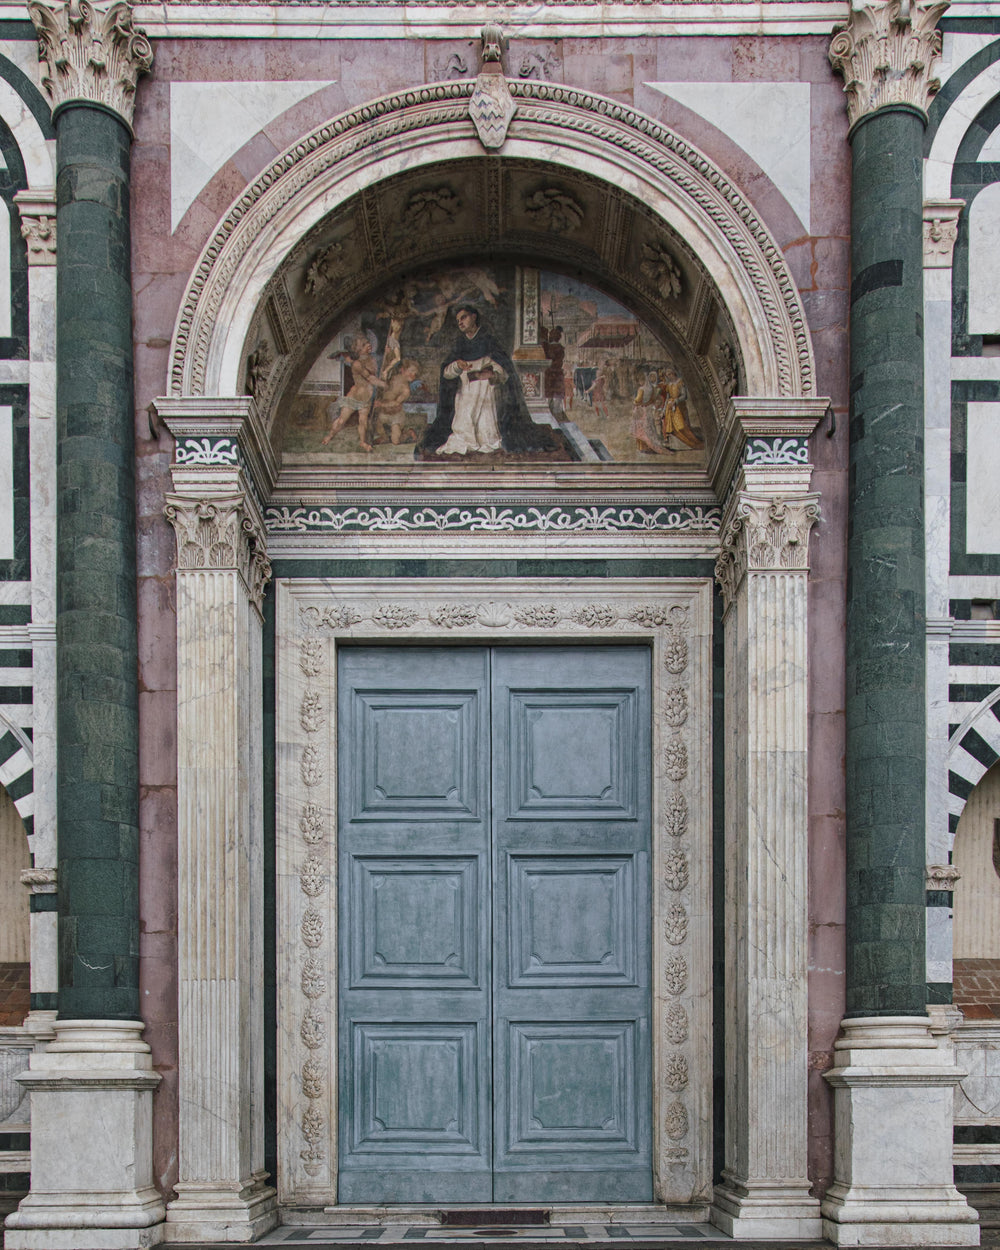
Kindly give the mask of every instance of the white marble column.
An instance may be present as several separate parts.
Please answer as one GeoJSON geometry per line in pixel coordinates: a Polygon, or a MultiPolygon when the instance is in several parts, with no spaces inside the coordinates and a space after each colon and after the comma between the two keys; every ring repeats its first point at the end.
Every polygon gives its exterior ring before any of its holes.
{"type": "Polygon", "coordinates": [[[168,496],[166,511],[177,537],[178,781],[178,915],[180,1156],[176,1199],[167,1207],[169,1241],[253,1241],[277,1222],[275,1191],[267,1184],[263,1164],[263,900],[261,604],[270,571],[263,528],[241,444],[248,431],[240,421],[222,437],[199,439],[187,432],[189,422],[167,419],[177,443],[173,494],[168,496]]]}
{"type": "Polygon", "coordinates": [[[712,1223],[736,1238],[765,1239],[819,1237],[821,1217],[807,1177],[807,980],[808,958],[807,805],[808,550],[810,529],[819,517],[818,496],[810,493],[809,439],[826,401],[798,401],[800,407],[735,399],[725,434],[734,466],[717,571],[725,607],[725,834],[726,962],[725,1035],[726,1068],[725,1165],[712,1210],[712,1223]]]}

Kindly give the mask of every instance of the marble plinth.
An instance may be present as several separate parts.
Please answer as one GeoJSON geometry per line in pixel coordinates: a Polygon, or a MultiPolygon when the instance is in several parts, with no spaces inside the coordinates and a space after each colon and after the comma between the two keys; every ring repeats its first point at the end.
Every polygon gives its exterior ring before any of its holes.
{"type": "Polygon", "coordinates": [[[834,1067],[824,1075],[835,1091],[835,1179],[821,1204],[824,1237],[841,1246],[964,1246],[980,1244],[977,1214],[953,1185],[952,1128],[954,1088],[965,1074],[954,1063],[949,1049],[939,1046],[930,1033],[928,1017],[873,1017],[844,1020],[842,1037],[835,1045],[834,1067]]]}
{"type": "Polygon", "coordinates": [[[68,1020],[55,1023],[55,1039],[46,1050],[32,1054],[29,1070],[17,1079],[30,1090],[32,1104],[31,1191],[7,1221],[5,1246],[10,1250],[125,1250],[156,1245],[163,1239],[164,1204],[152,1177],[152,1093],[161,1078],[152,1071],[150,1049],[141,1039],[141,1022],[68,1020]]]}

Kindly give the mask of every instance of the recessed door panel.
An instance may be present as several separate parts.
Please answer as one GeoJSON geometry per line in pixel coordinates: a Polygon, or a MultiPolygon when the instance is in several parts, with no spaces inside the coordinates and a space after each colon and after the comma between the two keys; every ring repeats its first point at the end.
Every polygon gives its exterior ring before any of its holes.
{"type": "Polygon", "coordinates": [[[341,1112],[341,1202],[438,1202],[647,1201],[651,1193],[649,655],[644,648],[344,648],[339,666],[341,1112]]]}

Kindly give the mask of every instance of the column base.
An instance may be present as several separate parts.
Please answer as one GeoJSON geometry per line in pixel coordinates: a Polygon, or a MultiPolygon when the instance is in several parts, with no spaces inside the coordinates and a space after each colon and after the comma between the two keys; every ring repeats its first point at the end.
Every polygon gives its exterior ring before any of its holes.
{"type": "Polygon", "coordinates": [[[278,1213],[275,1188],[264,1184],[266,1173],[255,1174],[244,1186],[206,1183],[184,1182],[176,1184],[177,1198],[167,1206],[167,1234],[171,1242],[184,1243],[215,1242],[247,1243],[255,1241],[277,1225],[278,1213]]]}
{"type": "Polygon", "coordinates": [[[953,1184],[953,1090],[965,1073],[955,1065],[951,1051],[932,1037],[928,1016],[916,1017],[876,1017],[844,1020],[842,1038],[835,1043],[834,1067],[824,1075],[835,1091],[835,1179],[822,1201],[823,1235],[836,1246],[967,1246],[979,1244],[978,1215],[953,1184]]]}
{"type": "Polygon", "coordinates": [[[715,1188],[710,1218],[712,1224],[736,1240],[818,1240],[821,1235],[820,1203],[809,1194],[808,1181],[790,1185],[770,1183],[741,1183],[727,1177],[724,1185],[715,1188]]]}
{"type": "Polygon", "coordinates": [[[152,1093],[161,1079],[152,1069],[149,1048],[141,1039],[142,1023],[94,1020],[55,1021],[55,1039],[46,1050],[31,1054],[29,1071],[16,1079],[31,1092],[31,1190],[6,1221],[6,1250],[130,1250],[157,1245],[163,1238],[164,1204],[152,1181],[152,1093]]]}

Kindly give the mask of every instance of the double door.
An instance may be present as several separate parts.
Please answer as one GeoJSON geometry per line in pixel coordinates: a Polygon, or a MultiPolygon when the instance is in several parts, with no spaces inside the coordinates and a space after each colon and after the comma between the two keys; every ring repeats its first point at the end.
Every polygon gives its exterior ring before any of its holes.
{"type": "Polygon", "coordinates": [[[342,648],[338,671],[340,1194],[341,1203],[635,1202],[651,1200],[650,976],[650,654],[644,647],[342,648]]]}

